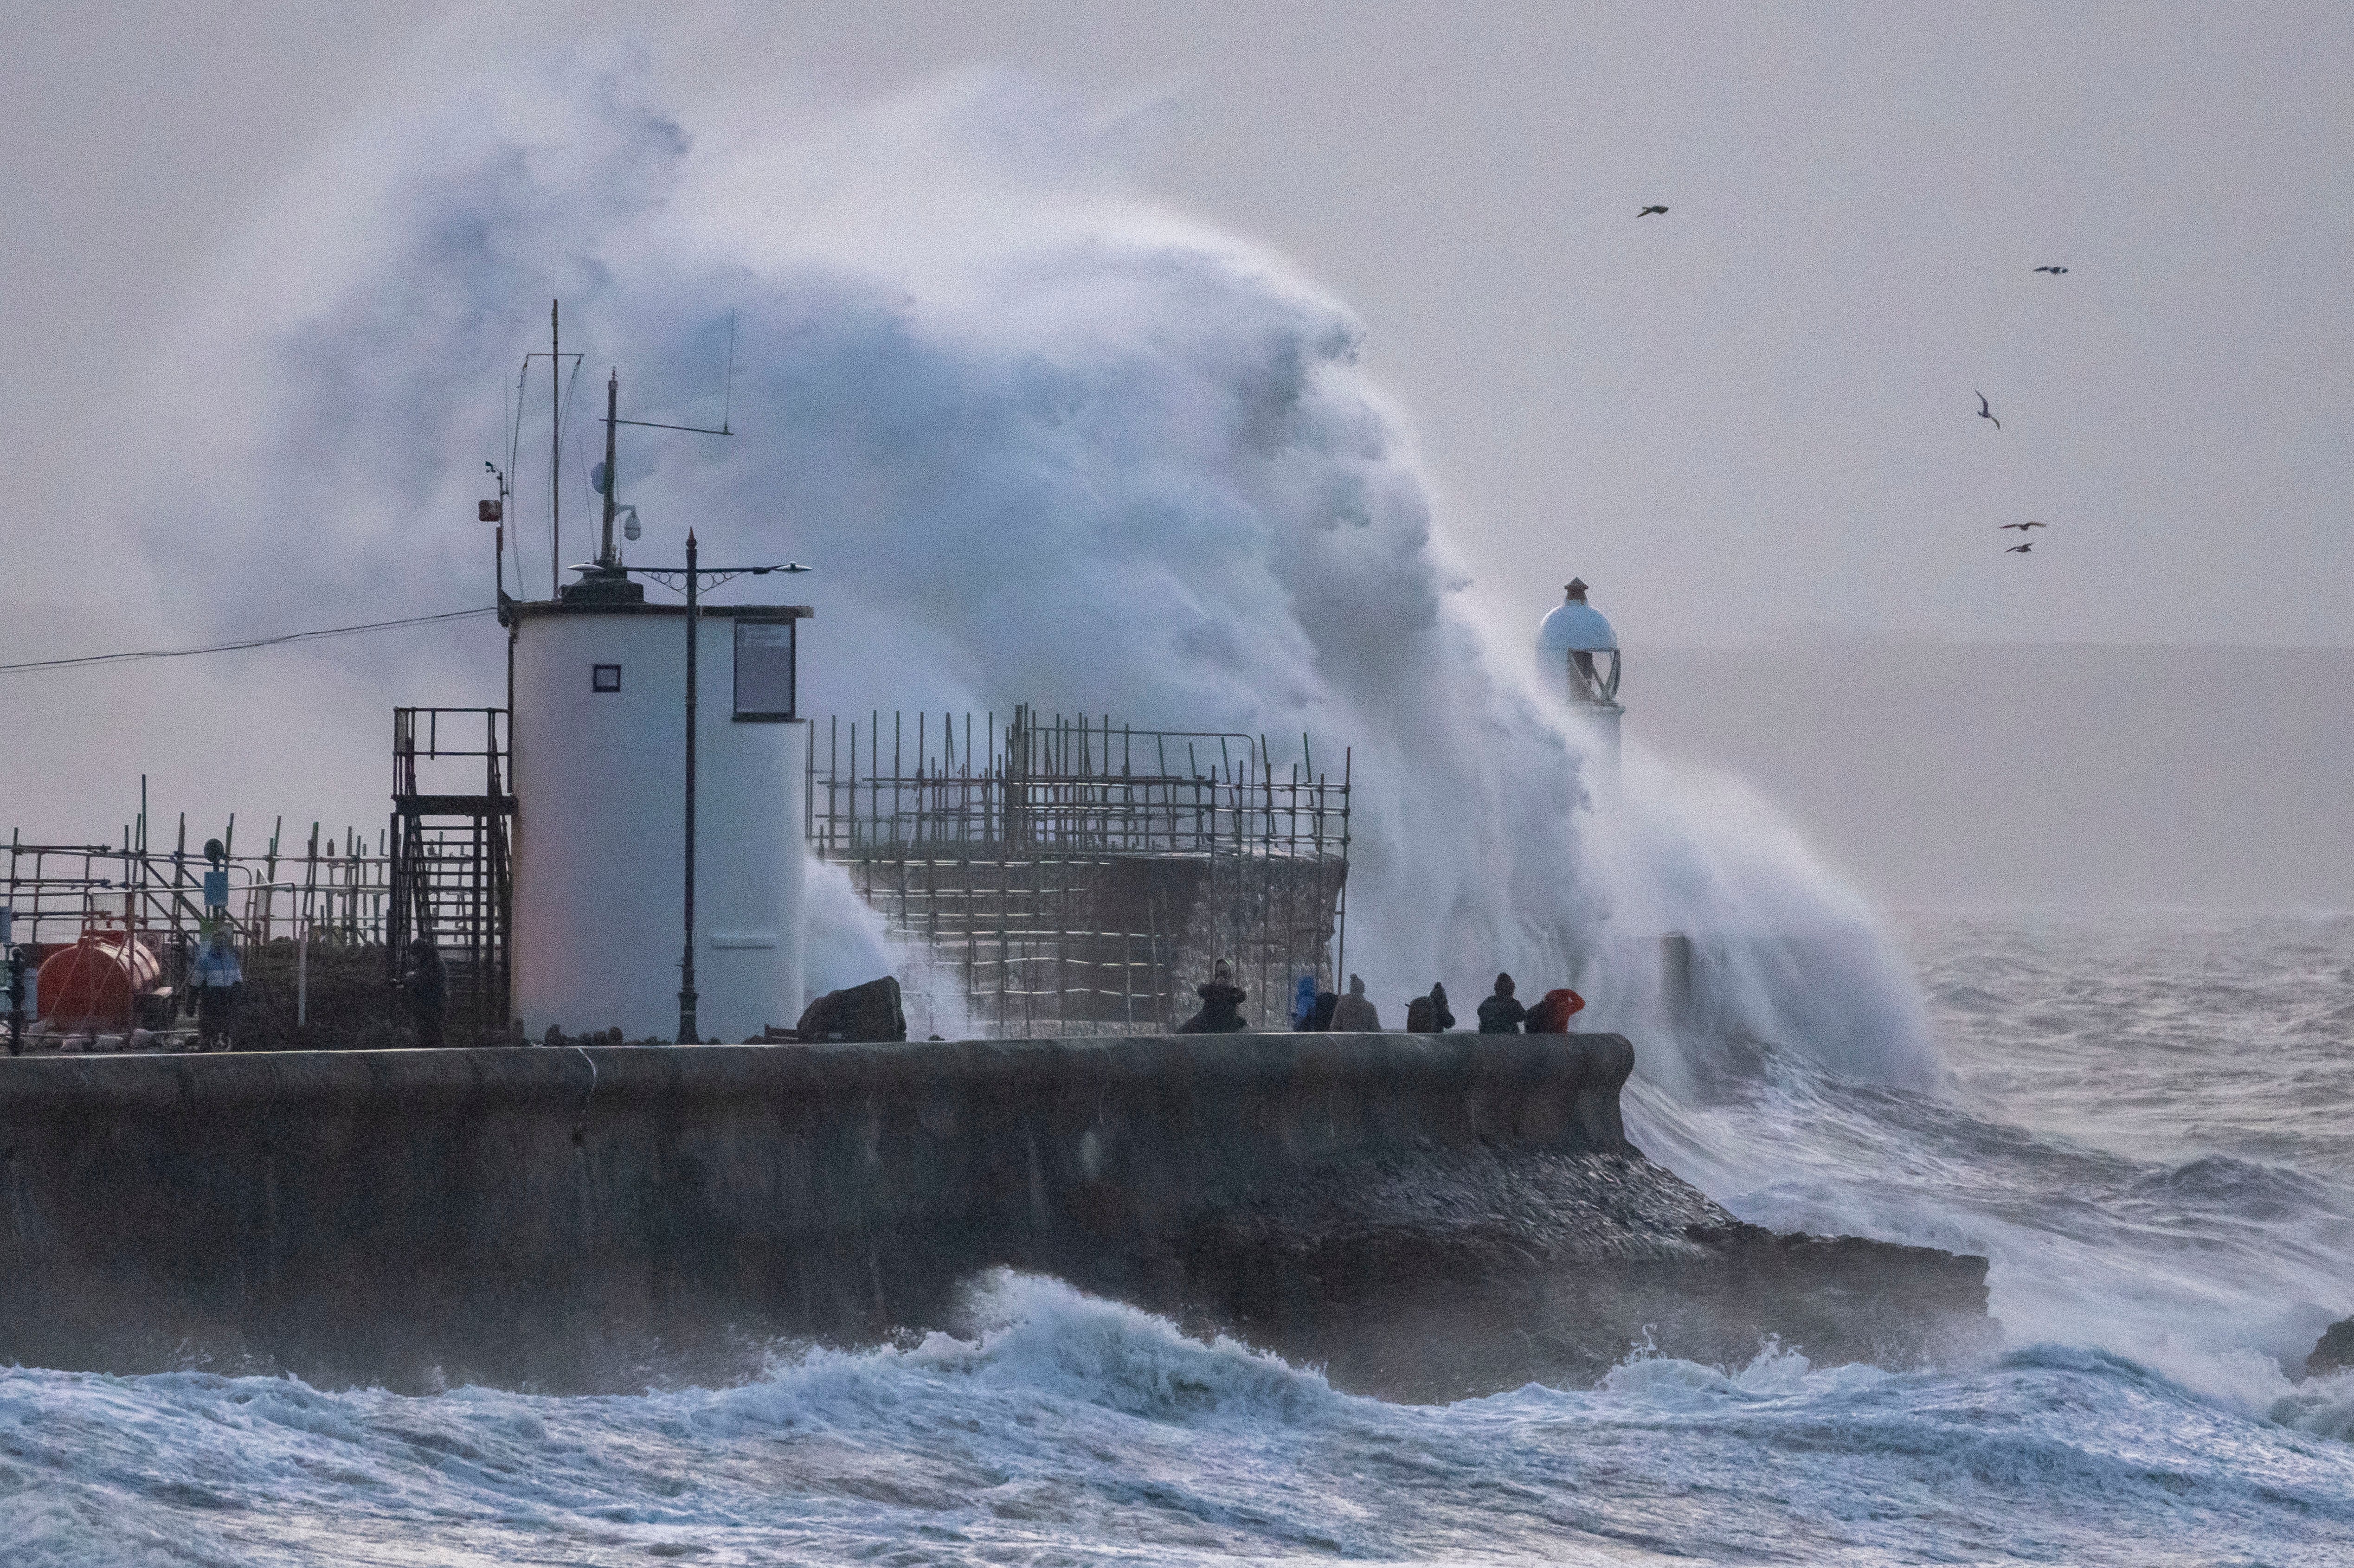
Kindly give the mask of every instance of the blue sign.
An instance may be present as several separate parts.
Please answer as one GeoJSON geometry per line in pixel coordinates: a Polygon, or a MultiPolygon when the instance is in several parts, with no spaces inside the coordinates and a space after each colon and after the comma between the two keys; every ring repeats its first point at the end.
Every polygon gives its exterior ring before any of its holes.
{"type": "Polygon", "coordinates": [[[207,909],[226,909],[228,902],[228,874],[225,869],[208,870],[203,874],[204,902],[207,909]]]}

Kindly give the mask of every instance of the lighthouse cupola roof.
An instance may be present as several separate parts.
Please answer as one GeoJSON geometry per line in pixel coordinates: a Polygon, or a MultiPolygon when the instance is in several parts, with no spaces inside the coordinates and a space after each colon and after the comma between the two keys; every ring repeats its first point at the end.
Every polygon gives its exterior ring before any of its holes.
{"type": "Polygon", "coordinates": [[[1586,601],[1587,584],[1576,577],[1565,586],[1565,601],[1550,611],[1540,626],[1537,643],[1541,654],[1555,655],[1579,652],[1614,652],[1619,647],[1609,620],[1586,601]]]}

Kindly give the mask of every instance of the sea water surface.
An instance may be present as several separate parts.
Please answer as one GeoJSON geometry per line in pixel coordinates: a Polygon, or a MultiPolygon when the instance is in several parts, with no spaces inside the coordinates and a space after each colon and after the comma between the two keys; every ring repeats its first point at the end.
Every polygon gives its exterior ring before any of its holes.
{"type": "Polygon", "coordinates": [[[468,1387],[425,1398],[188,1372],[129,1379],[21,1368],[0,1371],[0,1559],[11,1564],[1074,1563],[1331,1560],[1575,1563],[2340,1563],[2354,1561],[2354,1376],[2303,1382],[2300,1361],[2325,1323],[2354,1310],[2354,917],[1917,917],[1904,927],[1955,1082],[1935,1095],[1855,1086],[1768,1056],[1697,1097],[1637,1083],[1628,1102],[1635,1140],[1749,1219],[1985,1252],[2007,1347],[1983,1362],[1918,1372],[1809,1365],[1802,1346],[1763,1346],[1746,1365],[1712,1369],[1634,1348],[1598,1388],[1522,1390],[1439,1408],[1396,1405],[1334,1392],[1318,1373],[1040,1279],[1002,1274],[974,1282],[973,1329],[861,1353],[780,1349],[768,1375],[740,1387],[568,1399],[468,1387]]]}

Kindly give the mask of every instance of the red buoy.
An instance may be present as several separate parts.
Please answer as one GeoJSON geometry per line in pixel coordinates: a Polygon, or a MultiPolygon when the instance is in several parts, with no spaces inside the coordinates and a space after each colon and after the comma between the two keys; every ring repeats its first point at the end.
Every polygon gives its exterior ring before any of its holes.
{"type": "Polygon", "coordinates": [[[92,1028],[131,1028],[135,1019],[138,999],[161,988],[161,964],[151,948],[127,929],[88,929],[74,945],[55,951],[43,960],[38,970],[37,991],[41,1017],[62,1033],[92,1028]]]}

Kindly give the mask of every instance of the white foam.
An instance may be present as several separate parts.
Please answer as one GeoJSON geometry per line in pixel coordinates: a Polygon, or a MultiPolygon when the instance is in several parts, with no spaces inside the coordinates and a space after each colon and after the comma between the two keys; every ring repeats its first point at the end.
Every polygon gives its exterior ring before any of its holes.
{"type": "Polygon", "coordinates": [[[1140,1558],[1183,1563],[1366,1556],[1533,1563],[1748,1562],[1766,1557],[1857,1563],[1953,1557],[2132,1563],[2160,1554],[2311,1563],[2354,1536],[2354,1447],[2314,1434],[2339,1430],[2346,1392],[2334,1383],[2268,1425],[2202,1398],[2149,1369],[2096,1351],[2038,1346],[1989,1367],[1942,1373],[1819,1368],[1776,1345],[1733,1370],[1639,1356],[1585,1392],[1537,1387],[1445,1407],[1397,1407],[1334,1393],[1316,1373],[1036,1277],[1001,1273],[976,1281],[966,1330],[867,1352],[803,1350],[743,1387],[565,1400],[470,1387],[427,1398],[190,1373],[133,1379],[0,1370],[0,1532],[12,1568],[154,1563],[632,1562],[669,1554],[720,1563],[1140,1558]]]}
{"type": "MultiPolygon", "coordinates": [[[[352,596],[351,559],[370,560],[369,604],[443,602],[480,571],[480,538],[417,521],[472,516],[477,473],[451,452],[504,451],[514,361],[542,340],[546,298],[563,295],[573,344],[620,370],[631,408],[709,424],[734,341],[733,443],[638,433],[626,440],[624,483],[647,519],[646,558],[673,556],[692,518],[710,559],[789,556],[816,563],[802,665],[804,711],[1008,709],[1017,701],[1163,726],[1315,739],[1320,770],[1355,762],[1349,955],[1390,1017],[1437,978],[1471,1004],[1503,969],[1534,990],[1578,984],[1600,1022],[1641,1031],[1658,1071],[1676,1062],[1656,1003],[1659,938],[1688,933],[1715,961],[1714,1005],[1726,1022],[1858,1075],[1914,1083],[1929,1069],[1904,974],[1862,910],[1755,798],[1677,775],[1634,747],[1623,821],[1597,821],[1585,738],[1529,679],[1526,627],[1500,624],[1466,577],[1422,472],[1410,424],[1355,363],[1363,331],[1349,312],[1267,252],[1138,200],[1083,117],[986,72],[706,148],[672,120],[645,80],[602,55],[473,58],[472,39],[414,93],[367,111],[239,252],[217,295],[152,372],[154,470],[111,503],[122,519],[173,518],[142,536],[149,559],[224,621],[267,619],[256,595],[330,609],[352,596]]],[[[812,880],[816,983],[854,981],[904,963],[822,874],[812,880]]],[[[520,460],[513,527],[534,593],[546,581],[539,465],[520,460]]],[[[914,975],[929,1033],[962,1022],[914,975]]]]}

